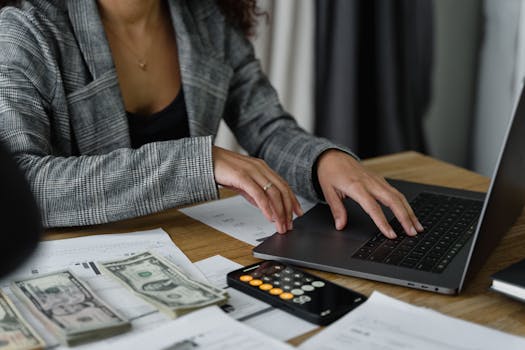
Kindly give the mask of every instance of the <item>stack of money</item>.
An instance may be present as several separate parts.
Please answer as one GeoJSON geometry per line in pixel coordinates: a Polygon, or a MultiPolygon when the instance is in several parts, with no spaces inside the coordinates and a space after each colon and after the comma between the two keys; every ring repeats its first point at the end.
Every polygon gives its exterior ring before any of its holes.
{"type": "Polygon", "coordinates": [[[228,300],[228,294],[223,290],[192,279],[187,276],[171,262],[150,252],[144,252],[125,259],[99,263],[102,270],[121,283],[137,295],[171,317],[175,318],[192,311],[210,305],[222,305],[228,300]]]}
{"type": "Polygon", "coordinates": [[[43,349],[45,345],[44,341],[42,340],[16,309],[13,304],[4,293],[0,292],[0,350],[24,350],[43,349]]]}
{"type": "Polygon", "coordinates": [[[112,309],[97,296],[93,292],[86,284],[82,282],[70,271],[66,270],[23,280],[17,280],[12,283],[11,288],[17,297],[26,304],[33,313],[39,318],[49,331],[53,333],[63,345],[75,345],[83,342],[100,339],[126,331],[130,329],[130,323],[112,309]]]}

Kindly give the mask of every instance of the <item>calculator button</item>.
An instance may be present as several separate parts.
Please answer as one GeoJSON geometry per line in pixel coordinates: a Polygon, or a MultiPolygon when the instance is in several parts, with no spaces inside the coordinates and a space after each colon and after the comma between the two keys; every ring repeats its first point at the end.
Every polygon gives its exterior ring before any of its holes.
{"type": "Polygon", "coordinates": [[[294,303],[303,304],[307,303],[307,302],[311,301],[311,298],[309,296],[305,295],[300,295],[302,296],[295,297],[293,300],[294,303]]]}
{"type": "Polygon", "coordinates": [[[240,280],[244,282],[248,282],[252,280],[253,278],[252,276],[248,275],[242,275],[241,277],[240,275],[240,280]]]}
{"type": "Polygon", "coordinates": [[[283,290],[279,288],[271,288],[273,289],[269,290],[269,293],[273,295],[278,295],[284,292],[283,291],[283,290]]]}
{"type": "Polygon", "coordinates": [[[251,284],[249,285],[255,286],[259,286],[264,283],[260,280],[258,279],[254,279],[249,282],[251,284]]]}
{"type": "Polygon", "coordinates": [[[314,281],[310,284],[313,286],[317,288],[320,288],[325,286],[325,283],[321,281],[314,281]]]}
{"type": "Polygon", "coordinates": [[[313,291],[314,289],[315,288],[311,285],[304,285],[300,288],[303,288],[301,289],[307,292],[313,291]]]}
{"type": "Polygon", "coordinates": [[[261,290],[266,291],[270,290],[274,287],[270,284],[265,283],[265,284],[260,285],[259,287],[261,290]]]}
{"type": "Polygon", "coordinates": [[[302,273],[296,273],[298,272],[294,273],[294,275],[292,275],[296,278],[300,278],[304,276],[303,275],[302,273]]]}
{"type": "Polygon", "coordinates": [[[252,277],[257,278],[261,277],[262,275],[262,273],[258,271],[255,271],[251,273],[252,277]]]}
{"type": "Polygon", "coordinates": [[[273,267],[277,270],[280,270],[284,267],[281,265],[276,265],[273,267]]]}
{"type": "Polygon", "coordinates": [[[304,280],[306,283],[311,283],[313,280],[313,278],[309,277],[305,277],[304,280]]]}
{"type": "Polygon", "coordinates": [[[290,285],[283,285],[282,288],[284,290],[289,291],[294,288],[290,285]]]}
{"type": "Polygon", "coordinates": [[[294,286],[298,286],[299,287],[303,285],[302,282],[296,281],[293,283],[294,286]]]}
{"type": "Polygon", "coordinates": [[[276,286],[280,286],[281,284],[281,282],[279,281],[273,281],[273,285],[276,286]]]}
{"type": "Polygon", "coordinates": [[[289,268],[287,268],[283,270],[283,273],[287,274],[291,274],[293,273],[293,269],[289,268]]]}
{"type": "Polygon", "coordinates": [[[292,278],[288,277],[284,277],[282,280],[285,282],[291,282],[292,280],[292,278]]]}
{"type": "Polygon", "coordinates": [[[274,273],[273,276],[274,278],[278,278],[282,276],[281,275],[280,273],[274,273]]]}
{"type": "Polygon", "coordinates": [[[290,291],[292,292],[291,293],[297,296],[303,295],[304,293],[305,292],[301,289],[294,289],[290,291]]]}
{"type": "Polygon", "coordinates": [[[270,282],[272,279],[270,277],[266,276],[265,276],[261,279],[265,282],[270,282]]]}
{"type": "Polygon", "coordinates": [[[286,292],[285,292],[281,294],[280,293],[280,298],[285,300],[289,300],[294,298],[294,295],[290,293],[286,292]]]}

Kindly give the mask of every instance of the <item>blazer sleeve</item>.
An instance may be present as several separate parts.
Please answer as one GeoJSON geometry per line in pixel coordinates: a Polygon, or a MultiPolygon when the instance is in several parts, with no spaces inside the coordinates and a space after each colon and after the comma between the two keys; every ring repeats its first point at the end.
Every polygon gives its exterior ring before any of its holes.
{"type": "Polygon", "coordinates": [[[9,16],[3,11],[0,20],[0,104],[0,139],[8,148],[25,174],[41,212],[44,226],[51,227],[90,225],[104,223],[148,214],[180,205],[218,198],[218,190],[214,180],[212,157],[212,137],[197,137],[149,144],[139,149],[119,149],[104,155],[58,156],[53,143],[53,128],[57,128],[52,117],[54,87],[57,83],[53,68],[45,64],[52,49],[42,44],[44,40],[38,37],[41,33],[30,23],[22,23],[18,15],[9,16]]]}
{"type": "Polygon", "coordinates": [[[325,151],[329,149],[338,149],[357,158],[349,149],[335,144],[326,139],[313,136],[302,129],[291,115],[284,111],[280,103],[276,92],[263,72],[259,63],[254,54],[253,46],[241,33],[230,26],[226,25],[225,34],[225,56],[234,70],[234,75],[231,83],[224,115],[224,119],[237,138],[240,144],[249,154],[264,159],[272,169],[276,171],[288,181],[294,192],[299,194],[310,200],[324,200],[314,188],[313,179],[317,177],[313,175],[315,161],[325,151]]]}

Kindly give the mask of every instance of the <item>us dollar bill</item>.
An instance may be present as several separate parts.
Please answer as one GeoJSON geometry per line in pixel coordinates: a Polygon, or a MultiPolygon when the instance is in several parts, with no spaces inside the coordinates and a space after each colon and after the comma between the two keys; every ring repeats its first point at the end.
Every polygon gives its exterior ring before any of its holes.
{"type": "Polygon", "coordinates": [[[187,276],[171,262],[150,252],[144,252],[125,259],[99,263],[102,270],[142,298],[173,318],[203,307],[211,305],[222,305],[227,301],[228,295],[218,288],[193,280],[187,276]]]}
{"type": "Polygon", "coordinates": [[[26,350],[43,349],[45,345],[44,341],[42,340],[34,330],[21,315],[7,296],[0,290],[0,350],[26,350]]]}
{"type": "Polygon", "coordinates": [[[22,301],[27,304],[29,308],[62,343],[68,345],[75,345],[82,342],[103,338],[126,331],[130,328],[130,323],[105,303],[83,282],[70,271],[66,270],[22,280],[13,281],[11,287],[16,296],[22,301]]]}

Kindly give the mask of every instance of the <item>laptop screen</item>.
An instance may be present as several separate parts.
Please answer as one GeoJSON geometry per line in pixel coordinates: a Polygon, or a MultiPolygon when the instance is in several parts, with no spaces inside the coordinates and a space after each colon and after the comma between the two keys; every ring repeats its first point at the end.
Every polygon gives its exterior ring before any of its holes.
{"type": "Polygon", "coordinates": [[[503,236],[510,228],[521,213],[525,202],[525,96],[522,90],[513,116],[510,120],[508,129],[485,201],[485,203],[474,239],[474,243],[471,247],[467,268],[464,272],[460,289],[470,280],[486,261],[503,236]]]}

